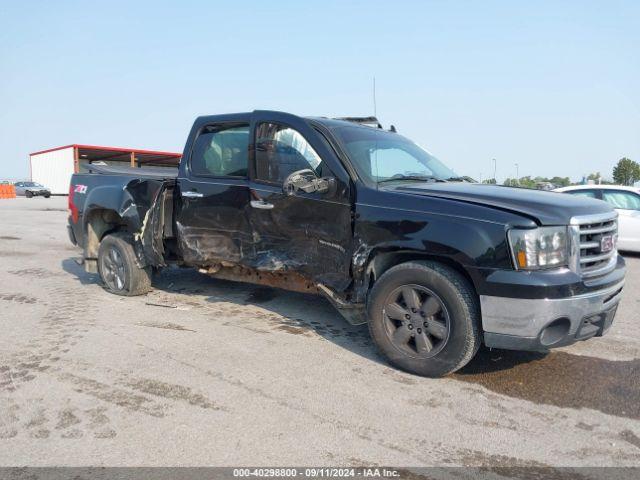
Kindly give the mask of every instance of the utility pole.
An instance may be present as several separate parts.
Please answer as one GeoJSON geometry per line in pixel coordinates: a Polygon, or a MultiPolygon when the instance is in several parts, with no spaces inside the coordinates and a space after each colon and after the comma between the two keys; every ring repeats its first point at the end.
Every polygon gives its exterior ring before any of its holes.
{"type": "Polygon", "coordinates": [[[494,173],[493,178],[496,182],[497,185],[496,171],[497,173],[497,162],[495,158],[493,158],[494,169],[494,173]]]}
{"type": "Polygon", "coordinates": [[[515,163],[516,173],[516,181],[519,186],[519,167],[518,163],[515,163]]]}
{"type": "Polygon", "coordinates": [[[377,117],[377,113],[376,94],[376,80],[374,75],[373,80],[373,103],[374,117],[377,117]]]}

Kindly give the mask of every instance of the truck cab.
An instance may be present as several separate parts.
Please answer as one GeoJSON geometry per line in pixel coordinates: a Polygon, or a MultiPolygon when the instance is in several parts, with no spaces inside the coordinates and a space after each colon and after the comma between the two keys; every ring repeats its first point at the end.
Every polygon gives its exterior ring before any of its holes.
{"type": "Polygon", "coordinates": [[[277,273],[288,271],[343,292],[350,283],[350,257],[353,237],[355,188],[347,171],[326,138],[312,123],[292,115],[273,112],[255,112],[254,114],[207,117],[199,119],[190,134],[176,181],[176,208],[175,223],[180,254],[189,264],[207,268],[222,261],[261,271],[277,273]],[[296,187],[296,182],[307,183],[304,189],[296,187]]]}
{"type": "Polygon", "coordinates": [[[367,323],[374,342],[391,363],[412,373],[440,377],[463,367],[481,346],[526,350],[544,350],[601,335],[611,326],[624,284],[625,266],[616,249],[617,213],[605,202],[555,193],[469,183],[421,147],[394,131],[384,130],[375,119],[305,118],[282,112],[258,111],[247,113],[199,117],[192,127],[177,172],[99,167],[73,176],[70,189],[70,238],[82,248],[86,268],[99,273],[107,290],[122,296],[148,292],[152,271],[174,264],[196,268],[215,277],[323,295],[353,324],[367,323]]]}

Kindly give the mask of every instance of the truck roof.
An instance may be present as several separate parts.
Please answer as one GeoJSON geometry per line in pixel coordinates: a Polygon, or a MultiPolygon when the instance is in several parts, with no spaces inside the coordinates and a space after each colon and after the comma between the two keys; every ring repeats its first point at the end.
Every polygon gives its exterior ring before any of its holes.
{"type": "Polygon", "coordinates": [[[319,123],[328,128],[333,128],[349,126],[349,127],[372,128],[382,128],[375,125],[380,125],[378,121],[375,117],[353,117],[339,118],[317,117],[303,117],[303,118],[319,123]],[[367,120],[372,119],[372,122],[367,120]]]}
{"type": "MultiPolygon", "coordinates": [[[[382,128],[380,123],[377,118],[372,116],[366,117],[350,117],[332,118],[321,116],[307,116],[300,118],[321,124],[327,128],[332,128],[348,126],[354,126],[364,128],[382,128]]],[[[230,117],[239,122],[250,122],[253,112],[240,112],[220,115],[206,115],[198,117],[196,122],[200,124],[207,123],[215,123],[223,118],[228,121],[230,117]]],[[[289,112],[277,112],[284,113],[290,114],[289,112]]]]}

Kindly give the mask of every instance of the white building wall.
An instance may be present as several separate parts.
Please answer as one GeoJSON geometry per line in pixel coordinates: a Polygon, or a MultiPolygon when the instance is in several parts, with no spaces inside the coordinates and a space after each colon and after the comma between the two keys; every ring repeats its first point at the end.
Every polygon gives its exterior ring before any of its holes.
{"type": "Polygon", "coordinates": [[[70,178],[74,171],[74,151],[73,147],[62,149],[30,156],[31,168],[31,180],[42,184],[51,190],[52,194],[68,194],[70,181],[70,178]]]}

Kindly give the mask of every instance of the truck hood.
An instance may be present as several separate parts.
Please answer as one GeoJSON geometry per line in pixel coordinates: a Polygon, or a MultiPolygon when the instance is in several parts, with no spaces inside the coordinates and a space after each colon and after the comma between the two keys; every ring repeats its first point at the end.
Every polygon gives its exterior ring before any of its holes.
{"type": "Polygon", "coordinates": [[[519,188],[480,184],[451,182],[447,183],[428,183],[424,182],[398,185],[384,187],[398,193],[443,198],[486,206],[503,210],[526,216],[536,221],[541,225],[568,225],[572,217],[577,216],[612,212],[613,208],[603,201],[567,194],[519,188]]]}

